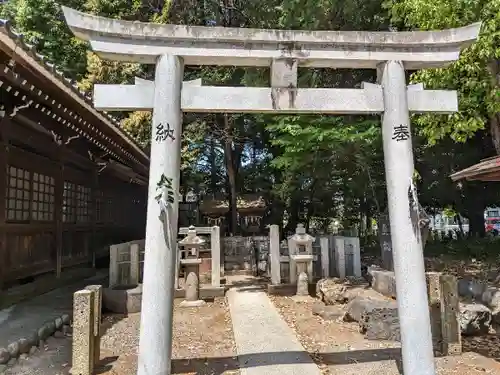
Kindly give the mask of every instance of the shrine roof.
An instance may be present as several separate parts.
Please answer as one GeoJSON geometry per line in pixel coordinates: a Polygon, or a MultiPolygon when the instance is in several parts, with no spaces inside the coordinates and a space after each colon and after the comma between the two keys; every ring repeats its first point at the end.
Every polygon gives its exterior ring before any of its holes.
{"type": "Polygon", "coordinates": [[[13,29],[9,20],[0,20],[0,49],[10,61],[2,57],[2,79],[11,84],[45,107],[57,121],[61,122],[61,126],[66,126],[108,154],[125,167],[131,168],[140,175],[147,177],[149,166],[149,157],[135,141],[120,126],[119,122],[106,112],[99,112],[93,107],[91,94],[78,89],[77,82],[67,77],[45,56],[37,52],[35,46],[26,43],[22,34],[18,33],[13,29]]]}
{"type": "MultiPolygon", "coordinates": [[[[267,207],[266,203],[263,197],[255,195],[247,194],[246,195],[242,195],[237,198],[237,210],[241,212],[250,211],[264,211],[267,207]]],[[[229,208],[229,201],[225,199],[216,199],[204,199],[200,204],[200,211],[204,213],[224,213],[228,212],[229,208]]]]}
{"type": "Polygon", "coordinates": [[[450,176],[453,181],[457,181],[465,179],[467,180],[486,181],[500,181],[500,156],[497,156],[485,159],[478,163],[455,173],[450,176]]]}
{"type": "Polygon", "coordinates": [[[323,31],[277,30],[156,24],[112,19],[83,13],[67,7],[62,7],[69,27],[77,37],[89,41],[94,51],[104,58],[114,60],[155,64],[157,56],[167,53],[182,56],[186,65],[219,65],[268,66],[274,58],[296,58],[301,66],[316,67],[374,68],[381,62],[391,60],[402,60],[408,69],[443,66],[457,59],[461,48],[467,46],[477,38],[481,24],[476,23],[460,28],[435,31],[376,32],[356,31],[323,31]]]}

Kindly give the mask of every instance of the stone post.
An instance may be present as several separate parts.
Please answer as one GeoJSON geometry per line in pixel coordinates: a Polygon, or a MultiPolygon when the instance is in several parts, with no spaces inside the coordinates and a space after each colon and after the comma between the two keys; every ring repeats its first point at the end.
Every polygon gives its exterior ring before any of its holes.
{"type": "Polygon", "coordinates": [[[270,253],[271,275],[271,281],[273,285],[277,285],[281,284],[281,276],[280,253],[280,240],[279,225],[271,225],[270,228],[269,239],[270,253]]]}
{"type": "Polygon", "coordinates": [[[360,244],[359,237],[344,237],[344,250],[348,245],[350,248],[350,252],[352,252],[353,270],[353,276],[357,277],[361,277],[361,265],[360,244]]]}
{"type": "Polygon", "coordinates": [[[72,368],[71,373],[75,375],[93,375],[95,360],[95,338],[94,334],[95,320],[95,306],[96,292],[93,290],[81,290],[74,293],[73,306],[73,326],[72,349],[72,368]]]}
{"type": "Polygon", "coordinates": [[[406,375],[435,375],[435,369],[425,273],[422,247],[419,228],[414,228],[411,220],[412,208],[409,196],[411,191],[414,168],[406,81],[404,65],[401,61],[389,61],[380,66],[384,105],[384,112],[382,126],[383,146],[390,222],[399,319],[400,318],[403,371],[406,375]]]}
{"type": "Polygon", "coordinates": [[[119,279],[119,246],[117,245],[111,245],[110,248],[110,254],[109,277],[109,288],[112,288],[116,286],[119,282],[118,277],[119,279]]]}
{"type": "Polygon", "coordinates": [[[428,291],[429,303],[430,318],[431,324],[431,330],[433,342],[433,347],[435,351],[441,351],[442,334],[441,329],[441,300],[440,283],[441,273],[437,272],[426,272],[426,278],[428,291]]]}
{"type": "Polygon", "coordinates": [[[94,305],[93,316],[94,320],[93,325],[93,334],[94,342],[93,340],[94,350],[94,364],[97,364],[100,360],[100,343],[101,333],[102,311],[102,285],[89,285],[84,289],[89,290],[94,292],[94,305]]]}
{"type": "Polygon", "coordinates": [[[328,238],[326,237],[321,237],[320,240],[321,257],[322,277],[327,279],[330,275],[329,266],[330,268],[329,253],[329,247],[328,238]]]}
{"type": "Polygon", "coordinates": [[[462,353],[461,332],[458,318],[459,312],[459,301],[457,279],[454,275],[441,275],[440,281],[441,315],[442,349],[441,347],[442,355],[458,355],[462,353]]]}
{"type": "Polygon", "coordinates": [[[346,265],[345,248],[345,244],[344,237],[336,236],[334,238],[335,260],[336,270],[337,276],[341,279],[345,279],[346,275],[346,265]]]}
{"type": "Polygon", "coordinates": [[[181,106],[181,93],[183,74],[183,62],[179,57],[166,54],[157,59],[154,87],[154,103],[152,127],[151,154],[148,194],[144,271],[138,366],[137,375],[171,375],[172,332],[174,291],[177,256],[177,246],[178,220],[180,165],[182,121],[181,106]],[[172,179],[172,187],[174,191],[174,203],[168,208],[165,223],[160,219],[162,215],[157,198],[157,185],[162,176],[172,179]]]}
{"type": "Polygon", "coordinates": [[[211,229],[211,283],[213,287],[220,287],[221,271],[221,251],[220,230],[220,226],[213,226],[211,229]]]}
{"type": "Polygon", "coordinates": [[[139,283],[140,271],[140,248],[139,244],[133,242],[130,246],[130,279],[129,281],[130,285],[138,285],[139,283]]]}

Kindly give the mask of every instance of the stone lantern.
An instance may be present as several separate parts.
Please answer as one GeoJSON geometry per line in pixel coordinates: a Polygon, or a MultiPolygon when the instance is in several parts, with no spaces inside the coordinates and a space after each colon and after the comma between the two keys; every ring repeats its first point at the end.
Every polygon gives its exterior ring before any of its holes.
{"type": "Polygon", "coordinates": [[[316,239],[308,234],[306,232],[303,224],[297,224],[296,233],[288,239],[289,247],[290,269],[290,283],[293,284],[297,283],[297,296],[309,296],[308,287],[309,281],[313,279],[313,243],[316,239]]]}
{"type": "Polygon", "coordinates": [[[185,282],[185,300],[179,305],[182,307],[197,307],[206,303],[199,298],[199,268],[202,261],[199,255],[200,248],[205,244],[205,240],[197,236],[195,226],[190,226],[186,237],[179,242],[180,249],[186,253],[185,258],[180,260],[180,263],[185,266],[186,281],[185,282]]]}

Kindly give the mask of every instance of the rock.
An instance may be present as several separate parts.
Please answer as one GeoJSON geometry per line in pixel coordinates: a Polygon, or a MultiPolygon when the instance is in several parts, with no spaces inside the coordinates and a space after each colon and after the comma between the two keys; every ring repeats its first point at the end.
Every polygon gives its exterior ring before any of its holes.
{"type": "Polygon", "coordinates": [[[7,370],[7,366],[2,364],[0,364],[0,375],[1,375],[5,374],[7,370]]]}
{"type": "Polygon", "coordinates": [[[49,334],[49,336],[53,335],[56,330],[56,325],[54,321],[49,321],[44,324],[45,328],[49,334]]]}
{"type": "Polygon", "coordinates": [[[31,346],[37,346],[39,342],[38,330],[33,332],[32,333],[32,334],[27,337],[27,338],[31,344],[31,346]]]}
{"type": "Polygon", "coordinates": [[[374,266],[368,267],[368,272],[372,277],[371,285],[373,289],[384,296],[392,298],[396,298],[396,284],[395,279],[394,272],[384,270],[378,267],[374,266]]]}
{"type": "Polygon", "coordinates": [[[63,321],[61,317],[59,317],[55,319],[54,322],[56,329],[57,330],[61,330],[61,329],[63,325],[63,321]]]}
{"type": "Polygon", "coordinates": [[[481,302],[490,308],[492,313],[492,322],[496,324],[500,324],[500,290],[494,287],[486,288],[481,297],[481,302]]]}
{"type": "Polygon", "coordinates": [[[63,325],[66,324],[66,325],[70,325],[71,321],[71,318],[69,314],[63,314],[61,317],[63,325]]]}
{"type": "Polygon", "coordinates": [[[313,304],[312,311],[313,315],[317,315],[321,317],[322,319],[327,320],[334,320],[334,321],[344,316],[345,312],[344,310],[337,306],[326,306],[322,304],[318,303],[314,305],[313,304]]]}
{"type": "Polygon", "coordinates": [[[27,338],[22,338],[18,340],[19,348],[19,353],[23,354],[25,353],[29,353],[29,351],[33,345],[33,341],[27,338]]]}
{"type": "Polygon", "coordinates": [[[60,338],[64,338],[65,336],[63,332],[61,331],[58,331],[54,332],[54,333],[53,337],[58,339],[60,338]]]}
{"type": "Polygon", "coordinates": [[[316,286],[316,296],[327,305],[344,304],[356,297],[358,293],[369,285],[364,278],[351,277],[349,276],[343,280],[336,278],[321,279],[316,286]]]}
{"type": "Polygon", "coordinates": [[[10,359],[10,354],[8,350],[4,348],[0,348],[0,365],[7,364],[10,359]]]}
{"type": "Polygon", "coordinates": [[[361,333],[364,333],[366,338],[374,340],[391,340],[400,341],[400,330],[397,309],[397,302],[390,300],[381,300],[359,296],[353,299],[347,306],[347,310],[344,319],[347,321],[355,321],[359,323],[361,333]]]}
{"type": "Polygon", "coordinates": [[[44,325],[38,329],[38,335],[39,341],[44,341],[52,334],[49,329],[46,325],[44,325]]]}
{"type": "Polygon", "coordinates": [[[491,324],[492,316],[491,312],[486,306],[478,304],[464,304],[460,303],[460,310],[459,321],[461,333],[465,335],[476,335],[487,334],[489,330],[491,324]]]}
{"type": "Polygon", "coordinates": [[[20,353],[20,350],[19,343],[16,341],[11,343],[7,346],[7,350],[8,350],[11,357],[12,358],[16,358],[18,357],[20,353]]]}
{"type": "Polygon", "coordinates": [[[72,334],[72,328],[68,325],[63,325],[63,327],[62,331],[64,335],[69,336],[72,334]]]}
{"type": "Polygon", "coordinates": [[[33,355],[39,351],[39,350],[36,346],[32,346],[29,352],[29,355],[33,355]]]}
{"type": "Polygon", "coordinates": [[[17,358],[11,358],[8,363],[8,366],[12,366],[16,364],[17,362],[17,358]]]}
{"type": "Polygon", "coordinates": [[[387,314],[394,314],[394,311],[397,315],[398,307],[396,301],[382,300],[373,298],[360,296],[355,298],[347,304],[346,310],[345,320],[349,322],[357,322],[361,321],[362,317],[365,312],[375,311],[381,311],[387,314]]]}
{"type": "Polygon", "coordinates": [[[25,360],[29,358],[28,355],[29,354],[24,353],[20,355],[19,358],[21,360],[25,360]]]}

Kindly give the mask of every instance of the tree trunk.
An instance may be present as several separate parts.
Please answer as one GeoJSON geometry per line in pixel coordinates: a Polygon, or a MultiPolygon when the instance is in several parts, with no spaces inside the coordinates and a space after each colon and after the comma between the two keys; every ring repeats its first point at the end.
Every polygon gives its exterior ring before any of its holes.
{"type": "Polygon", "coordinates": [[[233,141],[231,124],[227,114],[224,114],[224,123],[225,137],[224,141],[225,159],[229,188],[229,198],[230,220],[230,231],[234,236],[238,231],[238,223],[237,200],[236,173],[236,168],[233,150],[233,141]]]}
{"type": "Polygon", "coordinates": [[[472,210],[470,210],[468,215],[469,223],[469,236],[484,237],[485,235],[484,210],[483,206],[476,207],[472,210]]]}
{"type": "Polygon", "coordinates": [[[210,141],[210,161],[209,159],[210,165],[211,174],[210,178],[211,178],[210,188],[215,199],[215,194],[217,191],[218,178],[217,173],[216,151],[216,145],[215,141],[211,136],[210,141]]]}

